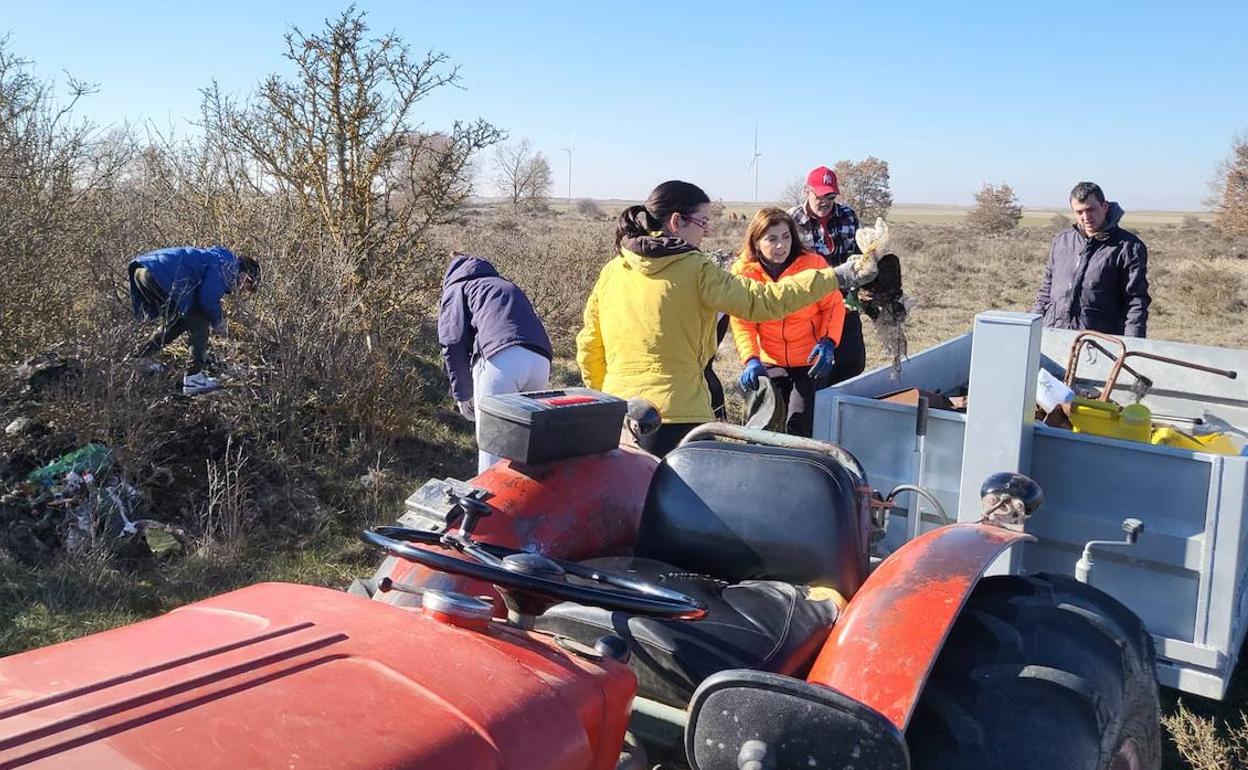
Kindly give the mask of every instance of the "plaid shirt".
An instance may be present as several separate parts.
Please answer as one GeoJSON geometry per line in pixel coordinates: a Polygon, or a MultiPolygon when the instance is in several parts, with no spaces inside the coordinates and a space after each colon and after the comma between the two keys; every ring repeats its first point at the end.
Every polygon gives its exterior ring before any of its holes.
{"type": "Polygon", "coordinates": [[[859,225],[859,221],[854,211],[846,205],[835,202],[832,213],[825,226],[821,227],[819,220],[811,215],[804,204],[795,207],[789,211],[796,223],[805,248],[823,255],[830,265],[836,266],[844,262],[848,256],[860,252],[856,244],[855,235],[859,225]]]}

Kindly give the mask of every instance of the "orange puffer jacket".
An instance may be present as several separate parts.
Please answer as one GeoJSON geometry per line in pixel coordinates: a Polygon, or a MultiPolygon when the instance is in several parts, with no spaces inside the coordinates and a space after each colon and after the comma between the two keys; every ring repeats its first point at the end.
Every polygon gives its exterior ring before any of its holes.
{"type": "MultiPolygon", "coordinates": [[[[806,366],[811,351],[820,338],[827,337],[839,346],[846,313],[845,305],[841,292],[835,291],[825,297],[779,320],[759,322],[746,321],[736,317],[731,317],[731,326],[741,362],[757,357],[765,364],[786,367],[806,366]]],[[[812,252],[803,252],[782,272],[781,279],[809,270],[825,269],[828,262],[821,256],[812,252]]],[[[739,257],[731,269],[732,273],[760,282],[769,283],[774,281],[754,258],[739,257]]]]}

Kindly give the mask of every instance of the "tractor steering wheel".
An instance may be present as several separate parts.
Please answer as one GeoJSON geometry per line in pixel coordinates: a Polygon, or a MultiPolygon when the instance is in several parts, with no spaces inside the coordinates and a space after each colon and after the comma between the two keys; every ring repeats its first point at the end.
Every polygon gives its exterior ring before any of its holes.
{"type": "Polygon", "coordinates": [[[385,526],[364,530],[361,534],[362,540],[394,556],[440,571],[485,581],[524,596],[539,599],[538,604],[547,606],[558,601],[568,601],[631,614],[694,620],[705,616],[706,608],[694,598],[641,579],[502,546],[476,542],[462,529],[458,532],[435,533],[394,526],[385,526]],[[468,558],[458,558],[452,552],[468,558]]]}

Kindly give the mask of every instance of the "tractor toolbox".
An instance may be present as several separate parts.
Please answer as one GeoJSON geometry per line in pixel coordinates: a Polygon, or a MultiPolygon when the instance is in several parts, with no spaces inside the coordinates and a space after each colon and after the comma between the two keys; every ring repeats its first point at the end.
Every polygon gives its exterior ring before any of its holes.
{"type": "Polygon", "coordinates": [[[618,446],[627,406],[625,400],[586,388],[563,389],[482,397],[479,407],[478,446],[483,451],[525,464],[543,463],[613,450],[618,446]]]}

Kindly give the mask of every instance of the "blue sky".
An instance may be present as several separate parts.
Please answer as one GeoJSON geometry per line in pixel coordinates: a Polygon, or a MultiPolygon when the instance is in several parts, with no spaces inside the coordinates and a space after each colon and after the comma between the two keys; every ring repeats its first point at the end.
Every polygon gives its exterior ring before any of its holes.
{"type": "MultiPolygon", "coordinates": [[[[484,117],[547,154],[554,169],[558,196],[566,193],[567,155],[559,149],[574,141],[573,195],[639,199],[664,178],[683,178],[702,185],[713,198],[752,200],[751,144],[757,123],[760,149],[760,197],[767,200],[814,165],[874,155],[890,161],[895,199],[906,202],[966,203],[983,182],[1009,182],[1028,206],[1061,206],[1070,187],[1082,178],[1097,181],[1128,209],[1199,209],[1215,169],[1236,133],[1248,131],[1248,2],[927,3],[757,2],[442,2],[361,0],[374,32],[396,31],[418,52],[436,47],[460,65],[463,90],[444,89],[427,99],[420,117],[433,129],[459,118],[484,117]]],[[[100,85],[82,111],[98,123],[145,122],[181,128],[197,113],[199,90],[216,78],[228,92],[246,96],[267,73],[285,71],[282,35],[290,25],[313,31],[347,7],[343,2],[219,2],[183,5],[167,2],[10,2],[0,16],[0,33],[10,33],[9,47],[50,78],[67,72],[100,85]]]]}

